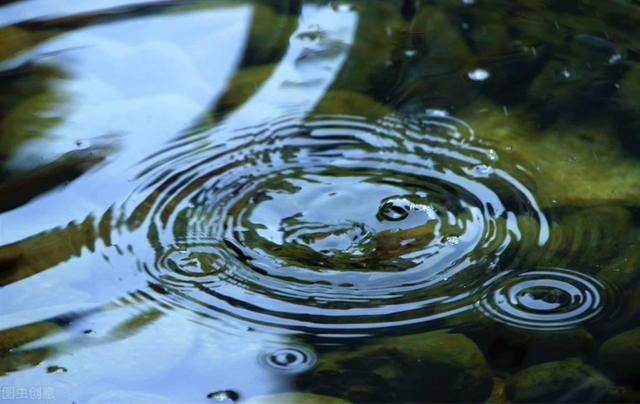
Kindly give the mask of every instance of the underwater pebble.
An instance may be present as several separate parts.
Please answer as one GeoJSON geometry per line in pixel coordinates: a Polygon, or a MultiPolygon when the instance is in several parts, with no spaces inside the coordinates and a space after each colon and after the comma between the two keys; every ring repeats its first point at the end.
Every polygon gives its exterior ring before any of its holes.
{"type": "Polygon", "coordinates": [[[356,402],[431,402],[435,401],[480,402],[488,398],[492,389],[493,379],[482,354],[475,343],[464,335],[437,331],[413,335],[389,338],[354,350],[328,352],[320,357],[316,369],[299,377],[296,383],[298,387],[313,393],[335,395],[356,402]]]}
{"type": "Polygon", "coordinates": [[[611,338],[605,341],[600,348],[598,358],[598,365],[606,372],[616,379],[624,382],[637,383],[640,378],[640,369],[637,365],[640,361],[640,327],[626,331],[611,338]]]}
{"type": "Polygon", "coordinates": [[[507,382],[507,396],[510,402],[595,402],[612,400],[615,396],[616,389],[613,383],[605,376],[592,367],[575,359],[563,360],[565,361],[548,362],[530,367],[513,375],[507,382]]]}

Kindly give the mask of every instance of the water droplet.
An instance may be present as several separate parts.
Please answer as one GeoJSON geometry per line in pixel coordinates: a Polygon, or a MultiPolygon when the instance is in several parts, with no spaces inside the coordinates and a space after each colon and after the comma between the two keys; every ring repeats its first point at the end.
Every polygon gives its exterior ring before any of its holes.
{"type": "Polygon", "coordinates": [[[410,209],[414,211],[422,212],[426,214],[428,219],[432,220],[437,218],[437,214],[434,208],[428,205],[420,204],[413,204],[413,202],[410,206],[410,209]]]}
{"type": "Polygon", "coordinates": [[[495,161],[498,160],[498,156],[497,152],[493,149],[489,149],[487,152],[487,156],[491,161],[495,161]]]}
{"type": "Polygon", "coordinates": [[[405,56],[409,57],[413,57],[417,55],[417,51],[415,50],[405,50],[404,52],[405,56]]]}
{"type": "Polygon", "coordinates": [[[486,70],[484,69],[478,68],[474,70],[473,70],[468,73],[468,78],[473,81],[482,81],[486,80],[490,77],[490,73],[486,70]]]}
{"type": "Polygon", "coordinates": [[[221,390],[207,394],[207,398],[213,400],[217,402],[234,402],[239,399],[239,395],[237,392],[230,390],[221,390]]]}
{"type": "Polygon", "coordinates": [[[426,109],[424,114],[430,117],[445,117],[449,116],[449,112],[445,110],[441,109],[426,109]]]}
{"type": "Polygon", "coordinates": [[[565,69],[562,70],[561,73],[560,73],[563,78],[567,79],[571,79],[573,75],[569,70],[565,68],[565,69]]]}
{"type": "Polygon", "coordinates": [[[317,361],[317,357],[314,351],[309,348],[302,346],[287,346],[262,354],[259,358],[259,362],[268,368],[274,370],[287,373],[299,373],[307,371],[313,368],[317,361]]]}
{"type": "Polygon", "coordinates": [[[622,60],[622,55],[619,53],[614,53],[614,54],[610,56],[609,61],[608,59],[609,64],[614,64],[622,60]]]}
{"type": "Polygon", "coordinates": [[[412,208],[413,203],[405,198],[393,198],[384,202],[380,208],[378,212],[377,216],[379,220],[398,221],[402,220],[407,218],[412,208]]]}
{"type": "Polygon", "coordinates": [[[66,368],[59,366],[50,366],[46,368],[47,373],[66,373],[68,370],[66,368]]]}
{"type": "Polygon", "coordinates": [[[450,236],[445,238],[445,244],[449,246],[454,246],[460,243],[460,238],[457,236],[450,236]]]}
{"type": "Polygon", "coordinates": [[[487,177],[494,173],[494,169],[490,166],[484,164],[480,164],[473,167],[470,173],[472,175],[475,177],[487,177]]]}

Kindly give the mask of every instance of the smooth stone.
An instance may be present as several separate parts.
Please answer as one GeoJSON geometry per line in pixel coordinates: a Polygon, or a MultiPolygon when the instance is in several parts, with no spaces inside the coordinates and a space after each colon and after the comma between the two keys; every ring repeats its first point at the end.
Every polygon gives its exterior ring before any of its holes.
{"type": "Polygon", "coordinates": [[[349,115],[371,118],[375,119],[384,117],[391,114],[391,110],[387,107],[377,102],[366,95],[350,91],[330,90],[325,94],[320,102],[316,106],[313,111],[314,114],[326,114],[349,115]]]}
{"type": "Polygon", "coordinates": [[[44,338],[55,334],[62,333],[63,329],[58,325],[51,322],[43,321],[28,324],[3,330],[0,330],[0,352],[4,352],[13,349],[21,347],[21,346],[44,338]]]}
{"type": "Polygon", "coordinates": [[[226,90],[218,101],[216,108],[217,111],[227,112],[240,106],[258,91],[258,90],[272,74],[277,66],[276,64],[261,65],[246,67],[236,71],[229,82],[226,90]]]}
{"type": "Polygon", "coordinates": [[[600,348],[598,358],[598,366],[617,380],[633,385],[637,385],[640,380],[640,368],[637,363],[640,363],[640,327],[623,332],[605,341],[600,348]]]}
{"type": "Polygon", "coordinates": [[[387,79],[385,65],[390,58],[397,40],[397,33],[403,29],[405,24],[398,8],[389,2],[377,0],[351,3],[351,9],[357,12],[358,18],[358,24],[354,39],[349,49],[347,58],[335,79],[331,88],[335,90],[346,90],[364,93],[371,93],[372,88],[376,86],[377,79],[387,79]]]}
{"type": "Polygon", "coordinates": [[[541,363],[555,361],[571,357],[589,357],[595,350],[593,336],[583,328],[559,331],[532,331],[499,325],[491,329],[483,329],[479,331],[477,338],[480,345],[492,367],[511,371],[528,367],[541,363]]]}
{"type": "Polygon", "coordinates": [[[570,359],[561,361],[542,363],[523,370],[511,376],[507,382],[507,396],[510,402],[591,402],[611,400],[616,394],[616,387],[608,378],[592,367],[576,359],[570,359]]]}
{"type": "Polygon", "coordinates": [[[628,156],[623,146],[613,134],[613,129],[604,125],[577,128],[573,125],[558,125],[544,129],[537,127],[534,119],[527,113],[514,108],[506,110],[502,107],[491,103],[475,103],[457,115],[474,128],[477,142],[496,151],[498,158],[494,163],[495,168],[504,168],[513,173],[515,165],[529,173],[530,188],[536,191],[537,200],[541,208],[568,206],[573,207],[587,207],[621,205],[631,207],[640,206],[640,161],[628,156]]]}
{"type": "Polygon", "coordinates": [[[275,63],[278,62],[285,53],[289,45],[290,37],[297,25],[298,21],[296,16],[285,14],[277,14],[271,7],[255,2],[254,1],[251,26],[246,43],[246,47],[243,55],[242,64],[244,67],[275,63]]]}
{"type": "MultiPolygon", "coordinates": [[[[457,28],[451,18],[438,7],[422,6],[413,19],[409,28],[410,42],[415,45],[416,60],[396,57],[398,65],[403,67],[392,77],[394,81],[390,83],[401,98],[403,104],[410,104],[414,100],[417,105],[416,110],[423,110],[426,96],[430,108],[446,108],[463,103],[468,103],[478,92],[478,87],[465,77],[471,69],[478,68],[474,62],[474,56],[462,36],[462,32],[457,28]],[[404,79],[399,83],[396,76],[400,76],[404,79]]],[[[412,108],[402,108],[410,111],[412,108]]]]}
{"type": "Polygon", "coordinates": [[[368,345],[356,350],[343,350],[326,353],[320,357],[319,364],[313,371],[300,376],[297,382],[300,388],[314,393],[334,395],[355,402],[411,402],[454,401],[473,402],[486,400],[491,393],[493,380],[484,357],[474,342],[462,334],[453,334],[443,331],[438,331],[407,336],[390,338],[368,345]]]}

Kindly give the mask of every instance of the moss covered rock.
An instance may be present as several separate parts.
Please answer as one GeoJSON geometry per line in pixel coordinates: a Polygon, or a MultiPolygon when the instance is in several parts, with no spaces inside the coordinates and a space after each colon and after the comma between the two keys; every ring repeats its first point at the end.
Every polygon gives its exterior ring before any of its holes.
{"type": "Polygon", "coordinates": [[[276,13],[274,9],[266,5],[254,1],[251,27],[249,31],[245,51],[241,63],[244,67],[275,63],[279,61],[286,51],[289,44],[289,39],[297,25],[297,19],[294,15],[276,13]]]}
{"type": "Polygon", "coordinates": [[[404,22],[398,8],[390,2],[374,0],[372,1],[360,1],[352,3],[351,7],[358,15],[358,24],[355,35],[346,60],[332,85],[333,89],[368,93],[372,93],[377,76],[385,76],[385,67],[392,54],[396,40],[396,35],[404,26],[404,22]]]}
{"type": "Polygon", "coordinates": [[[578,328],[567,330],[538,332],[510,327],[501,325],[497,325],[491,330],[484,329],[477,338],[490,363],[493,367],[509,371],[516,369],[521,369],[541,363],[559,360],[569,357],[588,357],[595,351],[595,347],[592,335],[584,328],[578,328]]]}
{"type": "Polygon", "coordinates": [[[598,366],[617,379],[630,384],[637,386],[640,381],[640,369],[637,365],[640,361],[640,328],[634,328],[613,337],[605,341],[600,348],[598,359],[598,366]]]}
{"type": "Polygon", "coordinates": [[[216,109],[222,112],[226,112],[235,108],[242,104],[258,91],[263,84],[271,75],[276,68],[276,64],[266,64],[243,68],[235,72],[228,85],[226,90],[219,101],[216,109]]]}
{"type": "Polygon", "coordinates": [[[633,234],[631,213],[625,208],[613,206],[555,211],[549,218],[549,237],[544,245],[538,245],[538,233],[541,227],[536,218],[525,216],[518,217],[518,224],[521,234],[521,241],[517,245],[518,253],[516,259],[517,265],[553,266],[566,268],[594,274],[612,259],[620,255],[622,248],[633,234]]]}
{"type": "Polygon", "coordinates": [[[616,204],[630,206],[640,206],[640,161],[627,156],[622,146],[612,133],[612,128],[605,126],[585,126],[559,125],[544,129],[536,127],[534,119],[521,111],[504,109],[494,104],[476,104],[468,109],[461,117],[474,128],[479,143],[495,149],[499,158],[495,165],[517,175],[527,173],[538,201],[542,208],[564,206],[596,206],[616,204]],[[513,168],[519,167],[520,174],[513,168]]]}
{"type": "Polygon", "coordinates": [[[373,118],[382,118],[391,113],[390,109],[374,100],[366,95],[350,91],[331,90],[327,92],[316,106],[313,112],[317,114],[339,114],[350,115],[373,118]]]}
{"type": "Polygon", "coordinates": [[[402,66],[394,77],[393,87],[394,98],[401,100],[403,105],[415,103],[423,109],[426,104],[430,108],[446,108],[468,102],[478,93],[479,87],[470,81],[465,80],[465,76],[470,69],[477,67],[474,62],[474,57],[459,29],[449,15],[439,7],[421,6],[410,24],[409,32],[412,49],[405,46],[396,58],[396,63],[402,66]],[[400,74],[401,80],[396,77],[400,74]]]}
{"type": "Polygon", "coordinates": [[[462,334],[452,334],[442,331],[407,336],[389,338],[363,347],[356,350],[343,350],[326,353],[321,357],[318,365],[311,373],[301,376],[298,382],[301,388],[315,393],[333,395],[357,402],[393,402],[410,401],[425,402],[458,401],[484,401],[489,397],[492,387],[492,378],[482,354],[474,342],[462,334]]]}
{"type": "Polygon", "coordinates": [[[576,359],[569,359],[564,361],[549,362],[533,366],[517,373],[508,379],[507,386],[507,396],[511,402],[591,402],[611,400],[616,394],[615,385],[605,376],[590,366],[576,359]]]}

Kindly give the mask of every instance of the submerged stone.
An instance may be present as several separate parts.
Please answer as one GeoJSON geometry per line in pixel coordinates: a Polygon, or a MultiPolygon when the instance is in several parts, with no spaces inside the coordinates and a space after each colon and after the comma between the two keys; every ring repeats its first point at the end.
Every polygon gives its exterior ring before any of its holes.
{"type": "Polygon", "coordinates": [[[62,328],[58,325],[51,322],[42,321],[3,330],[0,331],[0,353],[14,349],[31,342],[39,340],[51,335],[63,332],[62,328]]]}
{"type": "Polygon", "coordinates": [[[394,77],[394,91],[398,93],[396,97],[402,100],[403,105],[414,101],[422,107],[428,99],[428,105],[433,108],[448,108],[463,102],[468,103],[471,98],[478,93],[478,89],[471,80],[465,79],[468,73],[479,66],[474,65],[474,56],[464,40],[460,31],[454,24],[449,15],[443,12],[438,7],[422,6],[410,24],[409,32],[411,43],[415,44],[417,51],[416,60],[403,60],[398,64],[403,67],[395,76],[401,74],[402,79],[398,84],[398,79],[394,77]]]}
{"type": "Polygon", "coordinates": [[[626,288],[640,280],[640,246],[636,243],[631,243],[625,250],[621,252],[602,269],[597,274],[598,278],[608,285],[612,285],[619,289],[626,288]]]}
{"type": "Polygon", "coordinates": [[[254,1],[251,26],[246,43],[246,47],[241,64],[244,66],[253,66],[274,63],[278,62],[289,46],[289,38],[297,24],[297,19],[295,16],[286,14],[278,14],[270,7],[254,1]]]}
{"type": "Polygon", "coordinates": [[[357,350],[350,350],[330,352],[321,356],[317,367],[311,372],[300,377],[298,383],[301,388],[315,393],[335,395],[356,402],[388,402],[415,401],[419,402],[448,401],[484,401],[489,397],[492,387],[492,376],[480,351],[474,342],[462,334],[452,334],[441,331],[406,336],[389,338],[363,347],[357,350]]]}
{"type": "Polygon", "coordinates": [[[275,64],[263,64],[244,68],[235,72],[228,85],[226,90],[216,106],[216,110],[224,112],[231,110],[241,105],[257,92],[266,80],[271,76],[277,65],[275,64]]]}
{"type": "Polygon", "coordinates": [[[536,235],[540,227],[536,219],[529,217],[518,217],[518,225],[522,235],[518,247],[519,253],[516,259],[519,265],[543,265],[577,269],[582,272],[593,273],[606,264],[613,258],[620,256],[621,248],[633,234],[631,213],[625,208],[613,206],[557,211],[549,224],[549,238],[543,246],[538,245],[536,235]]]}
{"type": "Polygon", "coordinates": [[[399,9],[389,2],[376,0],[370,1],[355,2],[350,6],[358,13],[358,24],[355,36],[349,50],[347,58],[334,81],[331,89],[346,90],[371,94],[378,75],[384,75],[386,65],[391,56],[396,40],[396,33],[403,27],[404,23],[399,9]]]}
{"type": "Polygon", "coordinates": [[[495,149],[499,157],[495,165],[513,172],[513,166],[529,176],[532,183],[530,189],[535,192],[538,202],[542,208],[565,206],[579,207],[609,205],[640,206],[640,161],[627,156],[620,142],[613,136],[611,128],[605,126],[577,127],[569,125],[564,126],[560,125],[545,129],[537,128],[532,118],[526,114],[516,110],[505,111],[497,105],[477,104],[461,116],[474,130],[479,142],[495,149]]]}
{"type": "Polygon", "coordinates": [[[511,376],[507,382],[507,396],[510,402],[593,402],[610,400],[615,397],[616,391],[615,385],[605,376],[590,366],[576,359],[569,359],[561,361],[544,363],[530,367],[511,376]]]}
{"type": "Polygon", "coordinates": [[[357,92],[336,90],[331,90],[324,94],[322,99],[315,107],[313,112],[317,114],[341,114],[350,115],[373,118],[382,118],[390,114],[391,110],[387,107],[377,102],[368,96],[357,92]]]}
{"type": "Polygon", "coordinates": [[[640,328],[635,328],[617,335],[605,341],[600,348],[598,359],[598,366],[616,379],[629,384],[637,386],[640,379],[640,369],[637,365],[640,360],[640,328]]]}
{"type": "Polygon", "coordinates": [[[578,328],[560,331],[532,331],[500,325],[493,328],[483,329],[477,336],[489,361],[493,367],[506,370],[520,369],[541,363],[560,360],[569,357],[587,357],[591,355],[595,348],[592,335],[583,328],[578,328]]]}

